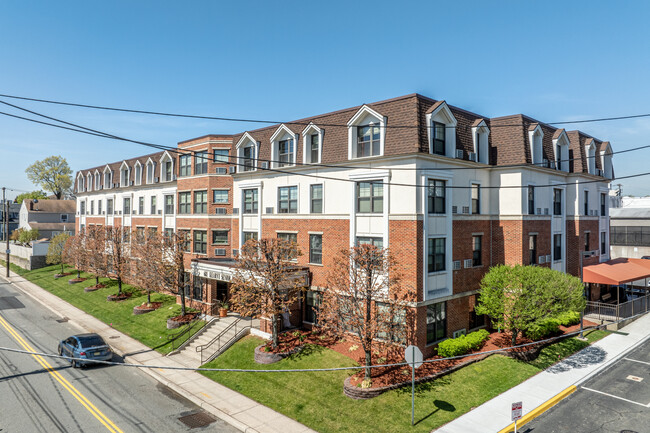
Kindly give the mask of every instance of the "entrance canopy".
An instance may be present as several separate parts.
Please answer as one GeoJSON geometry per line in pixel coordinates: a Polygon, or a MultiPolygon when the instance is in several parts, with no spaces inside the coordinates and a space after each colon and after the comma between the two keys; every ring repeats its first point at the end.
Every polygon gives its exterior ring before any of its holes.
{"type": "Polygon", "coordinates": [[[583,266],[583,281],[587,283],[592,283],[612,285],[619,285],[646,278],[650,278],[650,260],[645,259],[619,258],[595,265],[583,266]]]}

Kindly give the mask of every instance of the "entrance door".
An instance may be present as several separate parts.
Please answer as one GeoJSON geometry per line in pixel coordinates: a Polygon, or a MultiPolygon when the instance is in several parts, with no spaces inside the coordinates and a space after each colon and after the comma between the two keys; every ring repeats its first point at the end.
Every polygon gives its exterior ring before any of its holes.
{"type": "Polygon", "coordinates": [[[220,301],[224,301],[228,299],[228,283],[226,282],[221,281],[217,281],[216,294],[216,299],[220,301]]]}

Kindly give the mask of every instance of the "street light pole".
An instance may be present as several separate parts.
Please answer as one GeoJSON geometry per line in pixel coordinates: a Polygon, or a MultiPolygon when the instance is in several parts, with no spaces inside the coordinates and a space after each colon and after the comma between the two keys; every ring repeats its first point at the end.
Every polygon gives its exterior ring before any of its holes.
{"type": "Polygon", "coordinates": [[[8,216],[9,212],[9,205],[6,199],[5,192],[6,194],[6,188],[2,186],[3,198],[3,204],[5,208],[4,211],[4,234],[6,242],[6,277],[8,278],[10,275],[10,258],[9,239],[9,235],[8,224],[9,220],[8,216]]]}
{"type": "MultiPolygon", "coordinates": [[[[592,255],[585,251],[579,251],[580,276],[580,280],[583,286],[583,295],[585,292],[583,277],[583,261],[584,257],[589,257],[592,255]]],[[[580,312],[580,333],[578,338],[582,340],[584,339],[583,331],[584,329],[583,320],[584,322],[584,307],[580,312]]]]}

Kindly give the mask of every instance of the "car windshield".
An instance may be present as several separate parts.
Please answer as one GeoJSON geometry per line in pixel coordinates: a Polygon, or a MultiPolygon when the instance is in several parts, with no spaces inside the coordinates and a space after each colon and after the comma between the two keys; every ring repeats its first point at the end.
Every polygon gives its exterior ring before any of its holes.
{"type": "Polygon", "coordinates": [[[101,346],[105,345],[105,343],[103,339],[99,336],[87,336],[83,337],[79,337],[79,340],[82,347],[90,347],[101,346]]]}

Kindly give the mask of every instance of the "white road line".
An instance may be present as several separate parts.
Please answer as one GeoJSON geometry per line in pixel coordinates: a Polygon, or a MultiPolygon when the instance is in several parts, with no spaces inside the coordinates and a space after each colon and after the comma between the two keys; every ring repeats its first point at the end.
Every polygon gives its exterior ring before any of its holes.
{"type": "Polygon", "coordinates": [[[624,358],[622,359],[626,360],[643,364],[648,365],[650,365],[650,362],[647,362],[633,359],[629,358],[624,358]]]}
{"type": "Polygon", "coordinates": [[[604,395],[610,397],[621,400],[648,408],[650,408],[650,404],[647,404],[647,405],[627,399],[613,395],[596,390],[588,388],[584,386],[580,388],[590,391],[604,395]]]}

